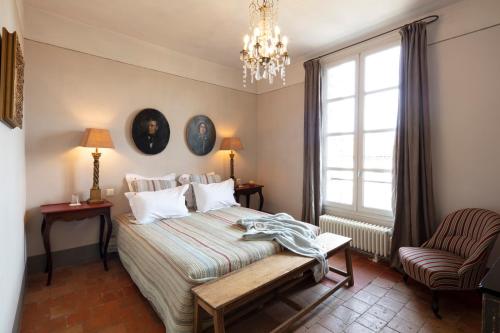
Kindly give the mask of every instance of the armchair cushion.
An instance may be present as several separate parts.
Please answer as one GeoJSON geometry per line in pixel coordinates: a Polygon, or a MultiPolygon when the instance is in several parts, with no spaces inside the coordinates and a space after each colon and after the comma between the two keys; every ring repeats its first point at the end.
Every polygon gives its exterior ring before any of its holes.
{"type": "Polygon", "coordinates": [[[408,247],[403,247],[399,249],[401,261],[405,272],[414,279],[426,285],[432,289],[457,289],[460,285],[458,271],[466,259],[449,252],[430,248],[408,247]]]}

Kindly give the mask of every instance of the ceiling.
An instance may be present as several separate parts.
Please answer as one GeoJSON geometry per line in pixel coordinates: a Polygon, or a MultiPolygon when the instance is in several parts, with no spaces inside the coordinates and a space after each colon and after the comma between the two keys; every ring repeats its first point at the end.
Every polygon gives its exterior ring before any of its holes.
{"type": "MultiPolygon", "coordinates": [[[[183,53],[231,67],[240,67],[239,52],[242,46],[242,36],[248,31],[248,8],[249,0],[185,0],[179,1],[153,0],[25,0],[25,5],[30,6],[100,28],[120,33],[183,53]]],[[[458,0],[280,0],[278,22],[283,33],[289,37],[290,42],[289,49],[292,59],[308,55],[348,39],[353,38],[383,25],[416,15],[420,15],[447,5],[458,0]]]]}

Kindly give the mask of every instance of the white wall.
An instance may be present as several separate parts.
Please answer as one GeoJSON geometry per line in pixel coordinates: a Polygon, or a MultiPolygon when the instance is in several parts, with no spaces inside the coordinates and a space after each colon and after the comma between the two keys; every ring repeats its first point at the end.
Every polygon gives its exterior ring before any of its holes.
{"type": "MultiPolygon", "coordinates": [[[[12,330],[19,300],[25,264],[25,246],[24,223],[25,199],[25,156],[24,139],[25,131],[18,129],[12,130],[0,122],[0,154],[1,158],[0,169],[0,184],[2,184],[2,191],[0,191],[0,221],[1,225],[0,240],[0,332],[8,332],[12,330]]],[[[0,27],[5,27],[10,31],[16,30],[22,34],[22,0],[18,3],[14,0],[0,0],[0,27]]]]}
{"type": "Polygon", "coordinates": [[[286,212],[298,219],[301,219],[302,201],[303,154],[303,123],[304,86],[302,82],[286,88],[259,95],[257,101],[257,136],[258,147],[257,151],[258,169],[258,179],[260,183],[265,185],[265,210],[275,212],[286,212]]]}
{"type": "MultiPolygon", "coordinates": [[[[440,15],[440,20],[429,27],[429,59],[432,140],[435,193],[438,219],[440,219],[453,210],[466,207],[483,207],[500,212],[500,178],[497,173],[500,168],[500,132],[497,127],[500,122],[500,100],[498,96],[500,89],[500,27],[486,28],[500,23],[500,0],[466,0],[432,13],[440,15]],[[473,32],[480,29],[486,30],[473,32]]],[[[297,171],[296,162],[301,168],[303,153],[303,71],[299,63],[292,70],[292,85],[281,89],[275,86],[258,95],[258,179],[269,188],[276,188],[267,195],[265,208],[274,211],[290,211],[300,218],[301,187],[294,182],[302,184],[302,173],[297,171]],[[272,153],[287,157],[280,163],[271,163],[272,153]],[[289,126],[283,132],[283,124],[289,126]],[[272,125],[275,131],[269,130],[272,125]]],[[[500,255],[500,240],[490,261],[500,255]]]]}
{"type": "MultiPolygon", "coordinates": [[[[485,208],[500,212],[500,131],[497,126],[500,122],[500,99],[498,95],[500,91],[500,26],[492,28],[434,45],[430,47],[429,62],[431,76],[430,85],[434,187],[436,198],[437,216],[442,218],[451,211],[466,207],[476,207],[485,208]]],[[[495,258],[500,257],[500,241],[497,241],[497,248],[494,254],[495,258]]]]}
{"type": "MultiPolygon", "coordinates": [[[[27,168],[28,252],[30,256],[44,253],[40,231],[41,218],[38,207],[42,204],[69,201],[72,193],[79,193],[82,198],[88,198],[88,191],[92,184],[92,162],[91,149],[78,147],[85,127],[109,128],[115,145],[115,150],[106,149],[102,151],[100,180],[101,188],[115,188],[116,195],[110,199],[115,205],[112,210],[113,215],[130,210],[123,194],[126,190],[124,176],[128,172],[154,176],[173,172],[182,173],[215,171],[229,177],[229,161],[227,152],[218,151],[221,137],[236,135],[240,137],[245,148],[236,155],[236,176],[245,180],[256,179],[256,95],[135,66],[42,43],[26,40],[27,80],[25,100],[28,109],[32,110],[27,116],[26,148],[27,168]],[[131,122],[139,110],[149,107],[159,109],[169,121],[171,132],[169,144],[164,151],[154,156],[148,156],[139,152],[130,138],[131,122]],[[200,157],[191,153],[185,143],[184,132],[187,121],[193,116],[199,114],[209,115],[217,128],[217,140],[213,151],[206,156],[200,157]]],[[[52,229],[51,238],[53,251],[97,243],[98,225],[97,221],[82,221],[71,223],[56,223],[52,229]]]]}

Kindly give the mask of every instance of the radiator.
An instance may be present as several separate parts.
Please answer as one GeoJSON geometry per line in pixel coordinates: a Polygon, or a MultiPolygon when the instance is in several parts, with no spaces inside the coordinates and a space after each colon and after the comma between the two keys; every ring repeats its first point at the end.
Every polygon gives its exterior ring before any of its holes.
{"type": "Polygon", "coordinates": [[[341,235],[352,238],[351,246],[360,250],[373,254],[377,260],[379,256],[388,257],[390,253],[390,241],[392,233],[392,229],[387,227],[377,225],[330,215],[322,215],[319,222],[321,231],[321,233],[328,232],[341,235]]]}

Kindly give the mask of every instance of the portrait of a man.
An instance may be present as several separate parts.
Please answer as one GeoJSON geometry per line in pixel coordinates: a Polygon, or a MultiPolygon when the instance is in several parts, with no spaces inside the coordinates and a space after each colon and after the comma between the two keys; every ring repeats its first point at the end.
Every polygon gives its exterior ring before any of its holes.
{"type": "Polygon", "coordinates": [[[142,152],[149,155],[157,154],[164,150],[168,143],[170,135],[170,130],[169,125],[166,119],[160,111],[153,109],[143,109],[135,118],[132,127],[132,137],[138,149],[142,152]]]}
{"type": "Polygon", "coordinates": [[[207,117],[202,115],[198,115],[190,119],[187,125],[186,130],[186,140],[189,148],[195,155],[202,156],[207,154],[213,149],[215,142],[216,136],[216,132],[215,127],[212,121],[207,117]]]}

